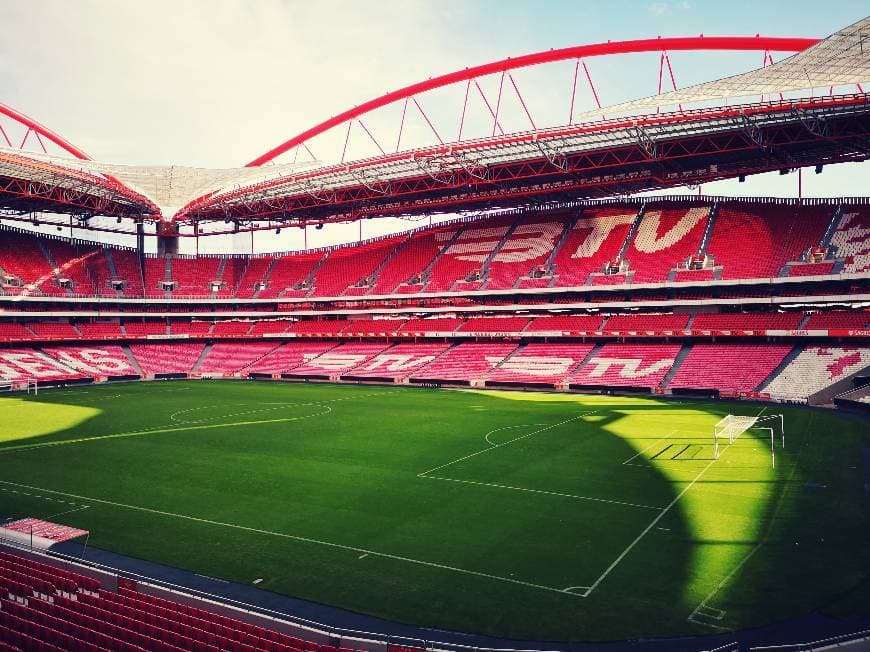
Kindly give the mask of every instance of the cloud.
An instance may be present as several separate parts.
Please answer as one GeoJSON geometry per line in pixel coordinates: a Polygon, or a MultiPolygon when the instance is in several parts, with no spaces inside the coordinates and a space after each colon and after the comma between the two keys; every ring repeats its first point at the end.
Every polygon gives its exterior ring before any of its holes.
{"type": "Polygon", "coordinates": [[[689,10],[691,7],[690,3],[686,0],[682,0],[678,1],[658,1],[650,3],[647,7],[649,12],[657,16],[671,14],[676,12],[689,10]]]}

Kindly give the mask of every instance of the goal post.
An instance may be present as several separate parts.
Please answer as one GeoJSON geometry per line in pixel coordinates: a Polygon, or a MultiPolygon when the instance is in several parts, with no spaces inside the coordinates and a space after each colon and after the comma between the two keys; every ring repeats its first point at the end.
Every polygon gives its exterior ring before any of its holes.
{"type": "Polygon", "coordinates": [[[770,445],[772,466],[775,466],[775,434],[778,429],[783,450],[785,446],[784,414],[773,414],[761,416],[742,416],[729,414],[713,425],[713,440],[714,459],[720,459],[720,440],[727,438],[729,447],[742,434],[749,430],[762,430],[770,433],[770,445]]]}

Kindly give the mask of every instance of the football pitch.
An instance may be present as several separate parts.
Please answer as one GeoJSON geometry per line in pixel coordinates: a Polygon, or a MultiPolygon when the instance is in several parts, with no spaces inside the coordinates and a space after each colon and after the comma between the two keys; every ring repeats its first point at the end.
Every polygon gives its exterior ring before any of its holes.
{"type": "Polygon", "coordinates": [[[541,640],[588,640],[713,633],[774,622],[815,611],[839,617],[859,614],[870,601],[870,519],[861,450],[870,446],[868,422],[824,411],[745,403],[677,401],[650,398],[346,385],[198,381],[106,385],[41,391],[38,395],[0,398],[0,519],[33,516],[90,530],[90,545],[293,596],[403,622],[513,638],[541,640]],[[776,430],[776,466],[772,468],[769,432],[751,430],[720,446],[720,459],[713,459],[713,425],[728,413],[750,416],[784,414],[785,449],[776,430]]]}

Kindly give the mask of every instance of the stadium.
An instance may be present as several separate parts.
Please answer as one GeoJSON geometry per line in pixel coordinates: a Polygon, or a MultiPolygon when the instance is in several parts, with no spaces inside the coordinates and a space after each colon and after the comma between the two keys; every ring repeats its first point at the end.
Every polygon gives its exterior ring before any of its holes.
{"type": "MultiPolygon", "coordinates": [[[[232,167],[112,162],[84,151],[73,134],[39,121],[40,107],[0,106],[0,650],[399,652],[486,650],[861,650],[870,645],[870,166],[870,18],[860,18],[827,34],[686,36],[676,21],[670,36],[618,37],[488,59],[400,85],[383,78],[352,106],[332,107],[288,139],[282,125],[267,125],[273,144],[232,167]],[[606,94],[606,81],[644,68],[653,83],[606,94]],[[806,192],[846,169],[849,192],[806,192]]],[[[96,143],[137,138],[133,126],[125,133],[101,133],[96,143]]]]}

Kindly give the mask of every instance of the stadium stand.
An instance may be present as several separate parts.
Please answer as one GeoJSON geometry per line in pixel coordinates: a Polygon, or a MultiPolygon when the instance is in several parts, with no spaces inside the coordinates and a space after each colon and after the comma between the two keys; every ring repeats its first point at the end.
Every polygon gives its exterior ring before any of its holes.
{"type": "Polygon", "coordinates": [[[157,374],[185,374],[191,372],[194,365],[201,356],[205,347],[205,343],[164,343],[160,344],[130,344],[130,351],[143,373],[147,376],[153,376],[157,374]]]}
{"type": "Polygon", "coordinates": [[[475,343],[470,342],[459,344],[443,354],[435,360],[424,367],[414,372],[413,377],[428,380],[471,382],[482,379],[496,366],[517,349],[517,344],[483,343],[475,343]]]}
{"type": "Polygon", "coordinates": [[[67,381],[87,378],[87,375],[70,368],[45,354],[34,349],[20,348],[5,348],[0,350],[0,378],[8,380],[22,380],[33,379],[39,381],[67,381]]]}
{"type": "MultiPolygon", "coordinates": [[[[547,221],[536,221],[519,224],[513,231],[503,245],[488,264],[488,273],[485,288],[489,290],[504,290],[513,288],[519,280],[531,273],[533,269],[544,264],[550,257],[566,226],[565,221],[555,221],[562,216],[557,214],[547,221]]],[[[547,276],[545,284],[538,287],[546,287],[552,278],[547,276]]]]}
{"type": "Polygon", "coordinates": [[[199,364],[193,371],[201,375],[220,376],[231,375],[252,364],[277,347],[277,342],[220,342],[213,345],[199,364]]]}
{"type": "Polygon", "coordinates": [[[607,263],[617,259],[638,213],[638,208],[612,207],[585,210],[572,228],[553,260],[556,279],[554,285],[561,287],[584,286],[591,273],[603,271],[607,263]]]}
{"type": "Polygon", "coordinates": [[[124,321],[124,330],[128,336],[135,337],[142,337],[167,335],[167,327],[165,322],[146,322],[124,321]]]}
{"type": "Polygon", "coordinates": [[[120,339],[124,337],[120,324],[116,322],[83,322],[76,325],[76,327],[81,333],[83,339],[101,340],[102,339],[120,339]]]}
{"type": "Polygon", "coordinates": [[[368,378],[397,379],[409,377],[418,369],[431,362],[451,347],[450,343],[410,343],[406,344],[399,344],[375,355],[346,374],[349,378],[368,378]]]}
{"type": "Polygon", "coordinates": [[[803,349],[780,373],[763,387],[762,391],[775,398],[796,400],[803,399],[845,378],[853,373],[870,367],[870,348],[847,347],[809,346],[803,349]]]}
{"type": "Polygon", "coordinates": [[[467,332],[472,333],[518,333],[522,331],[528,323],[529,319],[525,317],[480,317],[466,319],[457,330],[457,333],[467,332]]]}
{"type": "Polygon", "coordinates": [[[182,603],[144,593],[123,584],[115,591],[103,588],[99,581],[87,576],[9,552],[0,552],[0,650],[53,652],[62,650],[84,652],[107,650],[126,652],[145,650],[173,651],[182,650],[225,650],[236,652],[352,652],[351,648],[339,648],[302,639],[261,625],[243,621],[226,614],[207,610],[208,603],[200,601],[182,603]]]}
{"type": "Polygon", "coordinates": [[[306,341],[291,341],[280,346],[243,369],[244,373],[251,374],[265,374],[272,375],[288,372],[310,361],[333,348],[337,343],[333,341],[322,342],[306,341]]]}
{"type": "Polygon", "coordinates": [[[333,376],[340,375],[364,363],[371,358],[387,349],[390,344],[383,342],[369,342],[367,343],[346,343],[330,349],[319,356],[289,371],[292,376],[333,376]]]}
{"type": "Polygon", "coordinates": [[[566,315],[564,316],[550,316],[533,318],[525,330],[526,333],[541,332],[593,332],[600,331],[604,320],[601,316],[584,316],[566,315]]]}
{"type": "Polygon", "coordinates": [[[460,318],[430,318],[428,319],[413,319],[408,321],[398,328],[398,334],[408,336],[425,336],[426,333],[442,333],[447,334],[452,333],[465,321],[460,318]]]}
{"type": "Polygon", "coordinates": [[[709,205],[698,207],[677,207],[651,210],[645,212],[636,233],[624,255],[634,273],[632,283],[663,282],[668,280],[671,270],[676,268],[699,250],[709,215],[709,205]]]}
{"type": "Polygon", "coordinates": [[[138,373],[121,347],[114,345],[92,345],[83,346],[45,347],[42,351],[67,367],[87,375],[95,377],[128,376],[136,376],[138,373]]]}
{"type": "Polygon", "coordinates": [[[830,242],[836,257],[843,260],[843,272],[850,273],[858,273],[870,270],[870,211],[867,207],[851,208],[845,209],[830,242]]]}
{"type": "Polygon", "coordinates": [[[819,329],[865,329],[870,328],[870,312],[864,311],[857,312],[842,312],[816,313],[809,316],[804,327],[806,330],[819,329]]]}
{"type": "Polygon", "coordinates": [[[670,331],[687,329],[689,321],[689,315],[685,314],[635,314],[633,315],[614,315],[609,317],[603,330],[615,332],[648,331],[670,331]]]}
{"type": "Polygon", "coordinates": [[[657,387],[674,364],[681,347],[677,344],[628,344],[608,343],[592,355],[580,371],[568,379],[570,383],[578,385],[592,385],[642,387],[657,387]]]}
{"type": "MultiPolygon", "coordinates": [[[[497,217],[487,221],[486,226],[469,225],[462,229],[455,238],[440,254],[431,269],[425,292],[451,291],[457,282],[469,281],[470,286],[463,289],[479,289],[481,285],[486,261],[507,235],[516,218],[512,216],[497,217]]],[[[436,233],[436,239],[446,243],[451,236],[451,231],[436,233]]]]}
{"type": "Polygon", "coordinates": [[[667,387],[671,389],[704,389],[717,390],[721,393],[753,392],[767,379],[792,349],[790,345],[768,344],[714,344],[701,343],[693,345],[667,387]]]}
{"type": "Polygon", "coordinates": [[[786,263],[798,260],[805,251],[819,243],[831,218],[832,210],[830,206],[802,207],[742,204],[726,204],[720,207],[708,249],[717,266],[722,266],[722,279],[778,277],[786,263]]]}
{"type": "Polygon", "coordinates": [[[28,322],[27,327],[37,338],[49,340],[71,340],[80,339],[81,335],[77,329],[67,322],[61,322],[49,321],[47,322],[28,322]]]}
{"type": "Polygon", "coordinates": [[[565,380],[585,359],[594,348],[593,344],[559,343],[548,344],[532,343],[522,347],[493,370],[487,378],[487,384],[495,383],[538,384],[555,385],[565,380]]]}
{"type": "MultiPolygon", "coordinates": [[[[432,261],[436,260],[441,251],[452,238],[455,233],[454,229],[439,229],[435,228],[422,231],[412,235],[386,262],[379,272],[370,294],[390,294],[394,292],[403,292],[398,288],[416,276],[420,278],[432,261]]],[[[423,286],[421,282],[411,285],[404,285],[406,293],[421,291],[423,286]]]]}
{"type": "Polygon", "coordinates": [[[696,331],[753,330],[794,330],[798,328],[803,318],[803,313],[730,313],[726,314],[699,314],[694,318],[691,328],[696,331]]]}
{"type": "Polygon", "coordinates": [[[307,296],[310,290],[310,286],[302,286],[308,283],[310,276],[318,264],[323,260],[324,254],[320,252],[296,255],[285,255],[278,258],[272,267],[267,280],[261,279],[260,282],[266,282],[266,287],[258,293],[258,298],[276,298],[280,296],[307,296]]]}
{"type": "Polygon", "coordinates": [[[371,284],[371,276],[377,268],[405,237],[394,237],[354,247],[344,247],[331,250],[317,271],[314,281],[312,296],[339,296],[358,283],[367,289],[371,284]]]}

